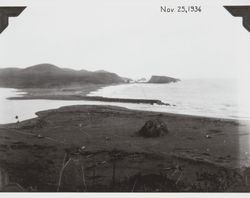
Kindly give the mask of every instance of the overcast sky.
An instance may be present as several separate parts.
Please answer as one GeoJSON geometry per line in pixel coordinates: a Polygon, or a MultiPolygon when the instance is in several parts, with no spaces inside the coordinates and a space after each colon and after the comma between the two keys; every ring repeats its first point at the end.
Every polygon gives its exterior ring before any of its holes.
{"type": "MultiPolygon", "coordinates": [[[[61,67],[69,67],[75,69],[97,70],[102,69],[117,73],[122,76],[135,78],[148,77],[152,74],[157,75],[167,75],[175,77],[184,78],[219,77],[227,78],[249,76],[250,33],[242,25],[242,18],[233,16],[222,7],[223,3],[218,4],[213,1],[209,3],[191,3],[187,5],[202,5],[202,13],[190,14],[179,13],[169,14],[160,12],[160,6],[165,5],[171,7],[176,7],[173,1],[143,0],[87,0],[54,1],[48,0],[24,1],[0,0],[0,5],[28,5],[26,9],[19,17],[11,18],[9,26],[0,36],[0,68],[7,67],[25,67],[41,63],[51,63],[61,67]]],[[[250,0],[242,0],[242,4],[250,4],[250,0]]],[[[228,3],[241,1],[223,1],[228,3]]],[[[183,2],[176,5],[185,5],[183,2]]]]}

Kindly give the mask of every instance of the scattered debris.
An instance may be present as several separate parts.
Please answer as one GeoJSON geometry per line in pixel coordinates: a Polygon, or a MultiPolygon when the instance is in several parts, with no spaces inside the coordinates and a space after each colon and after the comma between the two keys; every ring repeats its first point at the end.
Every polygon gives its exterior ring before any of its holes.
{"type": "Polygon", "coordinates": [[[109,137],[105,137],[105,140],[108,141],[112,138],[109,137]]]}
{"type": "Polygon", "coordinates": [[[40,134],[38,134],[37,137],[39,138],[43,138],[45,137],[40,134]]]}
{"type": "Polygon", "coordinates": [[[83,150],[87,147],[83,146],[82,145],[81,150],[83,150]]]}

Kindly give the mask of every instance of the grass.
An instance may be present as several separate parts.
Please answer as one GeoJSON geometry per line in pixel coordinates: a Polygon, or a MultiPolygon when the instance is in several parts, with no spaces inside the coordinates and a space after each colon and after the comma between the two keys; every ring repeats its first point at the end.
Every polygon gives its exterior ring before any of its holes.
{"type": "Polygon", "coordinates": [[[71,160],[71,158],[69,158],[66,162],[67,155],[68,155],[66,152],[63,160],[62,167],[60,171],[59,180],[58,181],[57,192],[59,192],[62,178],[64,170],[70,162],[71,160]]]}
{"type": "MultiPolygon", "coordinates": [[[[113,192],[183,192],[187,191],[196,192],[225,192],[235,185],[244,185],[244,177],[241,177],[237,172],[224,170],[224,169],[216,173],[212,173],[208,171],[197,172],[196,177],[196,182],[187,184],[183,179],[185,173],[179,164],[176,165],[164,173],[162,172],[153,171],[150,173],[145,173],[143,168],[136,173],[125,178],[121,178],[119,174],[117,174],[117,169],[121,170],[122,160],[128,156],[123,155],[121,151],[115,150],[109,152],[110,159],[106,162],[111,169],[109,176],[109,182],[103,183],[98,182],[100,176],[96,173],[103,170],[102,163],[98,163],[98,153],[92,155],[90,159],[91,163],[89,167],[85,162],[89,155],[78,153],[70,153],[69,151],[65,153],[59,176],[57,187],[57,192],[62,191],[69,191],[62,187],[61,189],[61,184],[65,169],[70,163],[74,163],[76,166],[70,167],[76,169],[79,164],[81,171],[81,182],[82,188],[77,190],[84,192],[93,192],[97,191],[106,192],[104,191],[113,192]]],[[[64,177],[65,180],[71,181],[72,177],[78,176],[70,174],[64,177]]]]}

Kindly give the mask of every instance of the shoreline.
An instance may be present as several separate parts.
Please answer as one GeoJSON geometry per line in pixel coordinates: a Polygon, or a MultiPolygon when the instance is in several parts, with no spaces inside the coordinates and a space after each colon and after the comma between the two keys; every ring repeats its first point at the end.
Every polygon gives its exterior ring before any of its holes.
{"type": "MultiPolygon", "coordinates": [[[[74,86],[59,88],[55,88],[51,89],[51,88],[46,89],[42,88],[29,88],[25,89],[11,88],[16,90],[16,93],[21,92],[20,96],[10,97],[6,99],[11,100],[40,100],[38,99],[45,100],[60,100],[71,101],[69,100],[75,101],[79,100],[88,101],[93,101],[121,103],[142,104],[148,104],[152,105],[155,104],[167,106],[176,106],[173,104],[165,103],[160,100],[156,99],[138,99],[116,98],[111,98],[99,96],[87,96],[92,92],[97,91],[106,87],[112,86],[125,85],[123,84],[111,84],[107,85],[99,84],[88,84],[90,85],[78,86],[74,86]]],[[[153,112],[166,113],[188,116],[211,118],[236,121],[250,121],[250,118],[240,117],[224,117],[209,115],[203,115],[183,113],[167,112],[152,110],[153,112]]],[[[133,109],[138,110],[144,111],[145,110],[139,109],[133,109]]],[[[131,109],[133,108],[128,108],[131,109]]]]}
{"type": "MultiPolygon", "coordinates": [[[[242,166],[247,159],[242,160],[242,156],[248,150],[249,122],[243,122],[220,119],[146,111],[132,110],[126,108],[114,106],[74,105],[43,111],[37,113],[38,117],[18,123],[0,125],[0,139],[2,143],[0,147],[0,153],[2,157],[0,161],[0,166],[8,171],[12,177],[26,189],[30,184],[29,180],[20,181],[20,177],[27,177],[20,172],[24,166],[28,166],[39,175],[44,174],[43,184],[38,184],[38,179],[32,182],[38,185],[38,191],[46,191],[56,189],[52,186],[57,182],[58,175],[65,152],[73,158],[84,162],[88,186],[93,187],[91,176],[93,172],[92,163],[95,158],[97,165],[95,174],[105,174],[94,182],[106,188],[91,189],[96,192],[106,189],[112,190],[107,185],[112,177],[112,159],[113,154],[120,156],[116,163],[116,183],[127,181],[123,172],[133,179],[139,172],[146,177],[153,176],[152,181],[163,172],[175,170],[174,166],[183,167],[176,175],[166,174],[167,178],[176,183],[180,173],[182,174],[182,178],[178,180],[177,191],[202,191],[207,189],[196,174],[215,174],[213,179],[221,179],[229,177],[230,181],[235,179],[227,174],[240,173],[245,170],[242,166]],[[162,119],[167,125],[170,133],[160,138],[146,138],[135,136],[136,133],[148,119],[162,119]],[[192,189],[191,185],[196,185],[197,181],[202,189],[192,189]],[[49,172],[53,177],[53,181],[49,181],[49,172]],[[44,170],[36,167],[46,167],[44,170]],[[226,171],[226,176],[220,174],[226,171]],[[45,190],[40,186],[45,185],[45,190]],[[50,185],[45,182],[54,183],[50,185]]],[[[73,163],[71,168],[70,166],[65,173],[77,177],[73,172],[78,171],[74,167],[79,165],[73,163]]],[[[79,181],[77,178],[73,186],[67,187],[67,180],[62,186],[62,191],[72,190],[79,181]]],[[[212,181],[205,182],[212,182],[210,191],[220,191],[212,181]]],[[[240,187],[231,187],[227,190],[239,191],[240,187]]],[[[30,178],[31,173],[25,172],[30,178]]],[[[241,186],[243,181],[237,181],[241,186]]],[[[161,191],[168,190],[162,187],[161,191]]],[[[245,186],[243,192],[248,190],[245,186]]]]}
{"type": "MultiPolygon", "coordinates": [[[[179,113],[165,112],[155,111],[145,110],[141,110],[124,107],[115,105],[96,105],[94,104],[90,106],[93,106],[114,107],[128,109],[126,110],[137,112],[146,113],[150,113],[168,116],[173,116],[187,118],[191,118],[199,120],[213,121],[222,122],[231,122],[236,124],[236,125],[241,123],[242,122],[249,122],[250,124],[250,120],[248,119],[243,119],[229,118],[217,117],[200,115],[186,114],[179,113]]],[[[35,114],[34,114],[36,117],[29,118],[24,120],[21,120],[21,122],[26,122],[37,118],[37,113],[45,111],[52,111],[61,108],[65,108],[73,106],[89,106],[91,105],[89,104],[84,105],[78,104],[74,105],[65,105],[58,108],[52,108],[40,111],[35,112],[35,114]]],[[[1,126],[16,124],[15,122],[12,122],[8,123],[0,123],[0,127],[1,126]]],[[[49,100],[51,99],[46,99],[49,100]]],[[[21,98],[20,100],[22,100],[21,98]]],[[[25,98],[24,100],[26,100],[25,98]]],[[[35,98],[34,100],[36,100],[35,98]]]]}
{"type": "Polygon", "coordinates": [[[154,104],[170,106],[171,105],[167,103],[163,103],[162,101],[155,99],[137,99],[119,98],[112,98],[97,96],[91,96],[73,95],[50,95],[36,96],[32,96],[26,95],[28,96],[23,95],[25,96],[17,97],[10,97],[6,99],[11,100],[36,100],[40,99],[53,100],[79,100],[92,101],[109,102],[128,103],[145,104],[149,104],[153,105],[154,104]]]}
{"type": "Polygon", "coordinates": [[[155,99],[143,99],[117,98],[113,98],[98,96],[88,96],[90,93],[109,86],[122,85],[120,84],[100,85],[96,84],[98,85],[88,85],[77,87],[69,87],[50,89],[17,89],[17,92],[21,92],[20,96],[6,98],[9,100],[35,100],[39,99],[54,100],[79,100],[90,101],[111,102],[127,103],[144,104],[149,104],[153,105],[154,104],[170,106],[170,104],[162,102],[161,100],[155,99]]]}
{"type": "MultiPolygon", "coordinates": [[[[13,88],[17,93],[20,92],[17,97],[10,97],[11,100],[37,100],[41,99],[46,100],[73,100],[78,101],[76,100],[97,101],[109,102],[112,104],[102,104],[105,105],[109,105],[120,106],[115,104],[115,102],[131,103],[140,104],[140,102],[146,104],[161,103],[160,105],[165,105],[169,106],[169,104],[162,104],[160,100],[146,100],[128,99],[110,98],[106,98],[95,96],[87,96],[90,92],[95,91],[104,87],[110,86],[114,86],[113,84],[104,86],[102,85],[95,85],[92,84],[84,86],[76,87],[77,86],[51,89],[17,89],[13,88]],[[75,94],[77,91],[78,95],[75,94]],[[114,104],[111,103],[114,102],[114,104]]],[[[195,118],[208,119],[216,119],[222,121],[234,121],[232,122],[250,121],[247,119],[233,118],[229,118],[206,115],[200,115],[180,113],[170,112],[166,112],[154,110],[148,110],[124,107],[132,110],[141,111],[150,111],[162,114],[166,114],[179,116],[183,116],[183,117],[187,116],[195,118]]],[[[36,112],[34,112],[34,116],[26,119],[31,119],[36,118],[36,112]]],[[[14,122],[1,123],[0,125],[10,124],[14,122]]],[[[51,107],[46,110],[55,109],[51,107]]],[[[64,107],[69,105],[63,105],[64,107]]]]}

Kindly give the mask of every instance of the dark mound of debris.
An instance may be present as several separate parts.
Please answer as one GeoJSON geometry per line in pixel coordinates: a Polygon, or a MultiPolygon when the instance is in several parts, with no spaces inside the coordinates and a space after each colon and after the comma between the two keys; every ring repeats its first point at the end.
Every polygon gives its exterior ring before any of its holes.
{"type": "Polygon", "coordinates": [[[148,120],[140,130],[138,133],[139,136],[146,137],[157,137],[162,136],[168,133],[169,132],[167,126],[162,120],[156,119],[154,120],[148,120]]]}

